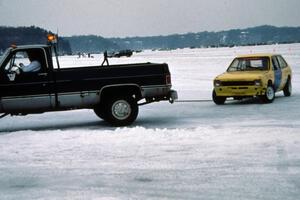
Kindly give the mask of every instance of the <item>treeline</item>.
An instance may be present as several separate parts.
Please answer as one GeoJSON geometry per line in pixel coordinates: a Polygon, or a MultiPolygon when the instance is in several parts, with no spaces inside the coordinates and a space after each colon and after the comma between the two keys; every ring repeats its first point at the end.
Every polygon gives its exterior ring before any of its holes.
{"type": "Polygon", "coordinates": [[[171,49],[191,47],[193,48],[210,47],[238,46],[247,45],[260,45],[264,44],[285,43],[293,43],[300,42],[300,27],[279,27],[269,26],[265,25],[252,28],[231,30],[227,31],[213,32],[187,33],[188,34],[177,34],[166,36],[141,37],[119,38],[111,38],[109,39],[120,46],[120,47],[128,49],[128,48],[135,49],[171,49]]]}
{"type": "MultiPolygon", "coordinates": [[[[2,52],[13,44],[17,45],[21,45],[42,44],[46,44],[47,42],[47,34],[52,33],[49,31],[47,31],[38,27],[33,26],[29,27],[2,27],[4,26],[0,27],[0,52],[2,52]]],[[[63,54],[70,54],[72,53],[69,41],[66,40],[62,38],[60,38],[58,43],[60,52],[63,54]]]]}
{"type": "Polygon", "coordinates": [[[82,52],[89,53],[100,53],[105,51],[106,50],[113,51],[117,51],[121,49],[122,49],[119,45],[112,41],[108,39],[106,39],[100,36],[90,35],[86,36],[80,36],[64,37],[65,40],[69,41],[72,51],[74,54],[82,52]]]}
{"type": "MultiPolygon", "coordinates": [[[[205,32],[181,34],[177,34],[165,36],[141,37],[113,38],[105,38],[93,35],[83,36],[59,37],[59,52],[62,54],[90,53],[99,53],[106,50],[111,51],[118,51],[124,49],[138,50],[149,49],[167,49],[188,48],[219,47],[249,45],[256,45],[280,43],[293,43],[300,42],[300,27],[277,27],[264,25],[252,28],[231,30],[216,32],[205,32]]],[[[0,27],[0,53],[13,44],[19,45],[36,44],[46,44],[46,35],[50,32],[35,26],[29,27],[0,27]]]]}
{"type": "Polygon", "coordinates": [[[293,43],[300,42],[300,27],[277,27],[265,25],[246,29],[238,29],[216,32],[205,32],[181,34],[177,34],[165,36],[141,37],[113,38],[105,38],[98,36],[79,36],[65,37],[65,39],[69,41],[73,52],[103,52],[104,50],[113,51],[124,49],[140,50],[147,49],[162,49],[193,48],[218,47],[253,45],[259,45],[279,43],[293,43]]]}

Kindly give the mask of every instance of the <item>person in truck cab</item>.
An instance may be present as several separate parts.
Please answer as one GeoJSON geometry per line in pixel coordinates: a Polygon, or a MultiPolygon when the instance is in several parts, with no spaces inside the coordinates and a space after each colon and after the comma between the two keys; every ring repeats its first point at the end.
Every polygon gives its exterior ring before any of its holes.
{"type": "Polygon", "coordinates": [[[40,71],[41,67],[41,63],[39,61],[39,54],[34,51],[29,51],[28,53],[27,51],[28,57],[29,61],[30,59],[30,64],[26,65],[25,65],[22,63],[19,64],[21,68],[22,72],[36,72],[40,71]]]}

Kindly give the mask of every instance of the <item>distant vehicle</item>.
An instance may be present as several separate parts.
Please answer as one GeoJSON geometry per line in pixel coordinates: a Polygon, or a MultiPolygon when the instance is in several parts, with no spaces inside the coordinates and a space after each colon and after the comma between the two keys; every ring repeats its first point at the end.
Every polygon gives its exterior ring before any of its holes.
{"type": "Polygon", "coordinates": [[[171,75],[167,64],[144,63],[97,66],[89,66],[70,68],[60,68],[55,45],[50,44],[48,45],[14,46],[7,49],[0,61],[0,113],[3,113],[1,117],[8,115],[23,115],[35,113],[40,113],[52,111],[60,111],[78,109],[93,109],[97,116],[114,126],[124,126],[129,125],[135,121],[138,115],[139,105],[143,105],[154,102],[169,100],[171,103],[177,99],[177,92],[171,89],[171,75]],[[22,70],[20,63],[29,64],[30,53],[34,51],[37,54],[36,58],[41,65],[41,70],[34,72],[26,72],[22,70]],[[56,60],[58,68],[53,67],[52,52],[55,52],[56,60]]]}
{"type": "Polygon", "coordinates": [[[259,96],[263,102],[268,103],[273,102],[276,92],[283,91],[285,96],[291,96],[292,90],[292,71],[290,67],[282,56],[277,54],[253,54],[251,55],[239,56],[233,60],[226,72],[218,76],[214,80],[214,87],[212,96],[213,100],[217,105],[224,104],[224,103],[228,97],[232,97],[238,100],[248,97],[252,97],[259,96]]]}
{"type": "Polygon", "coordinates": [[[131,57],[133,55],[133,51],[128,49],[126,50],[122,50],[118,52],[113,52],[109,54],[108,53],[108,57],[115,57],[119,58],[125,56],[123,57],[127,56],[125,57],[131,57]]]}

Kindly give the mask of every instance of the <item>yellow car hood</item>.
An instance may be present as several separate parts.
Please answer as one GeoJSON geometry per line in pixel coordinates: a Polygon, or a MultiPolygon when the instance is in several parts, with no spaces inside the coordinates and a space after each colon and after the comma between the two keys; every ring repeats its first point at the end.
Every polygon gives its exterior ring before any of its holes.
{"type": "Polygon", "coordinates": [[[255,71],[256,72],[250,71],[240,71],[238,72],[226,72],[216,77],[217,80],[226,81],[233,81],[231,80],[240,81],[251,81],[259,79],[261,79],[264,73],[266,73],[267,72],[255,71]]]}

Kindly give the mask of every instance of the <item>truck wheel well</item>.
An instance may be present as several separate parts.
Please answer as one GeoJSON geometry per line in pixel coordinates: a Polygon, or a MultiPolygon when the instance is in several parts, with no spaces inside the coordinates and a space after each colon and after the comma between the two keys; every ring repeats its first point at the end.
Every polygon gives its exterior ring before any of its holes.
{"type": "Polygon", "coordinates": [[[124,95],[134,96],[134,97],[138,102],[141,98],[142,100],[142,96],[140,88],[137,86],[131,85],[133,86],[115,86],[107,87],[100,91],[100,101],[101,101],[106,98],[113,96],[120,95],[124,95]]]}

